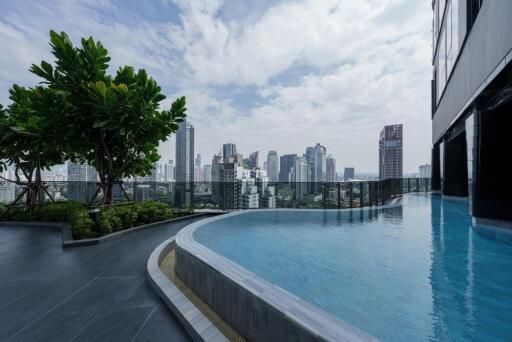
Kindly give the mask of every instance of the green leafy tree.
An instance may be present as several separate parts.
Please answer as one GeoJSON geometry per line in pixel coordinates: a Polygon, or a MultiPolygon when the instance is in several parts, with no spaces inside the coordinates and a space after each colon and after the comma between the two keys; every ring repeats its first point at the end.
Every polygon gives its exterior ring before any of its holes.
{"type": "Polygon", "coordinates": [[[104,204],[112,203],[112,187],[124,178],[137,175],[142,176],[150,174],[154,163],[159,160],[158,145],[178,129],[178,124],[186,116],[185,97],[180,97],[172,103],[170,110],[159,110],[160,104],[166,97],[161,93],[161,87],[143,69],[135,71],[133,67],[125,66],[118,69],[114,76],[107,73],[110,59],[108,52],[99,41],[94,41],[92,37],[81,40],[80,47],[75,47],[64,32],[59,34],[51,30],[50,35],[52,53],[56,59],[54,63],[43,61],[38,65],[32,65],[31,72],[41,77],[48,90],[64,96],[67,109],[58,116],[52,116],[49,120],[65,149],[67,158],[79,162],[86,162],[95,167],[99,173],[101,190],[104,204]]]}
{"type": "Polygon", "coordinates": [[[10,99],[12,103],[4,110],[0,105],[0,172],[12,164],[15,168],[15,180],[0,177],[4,180],[13,182],[24,187],[22,194],[16,199],[15,204],[25,194],[25,204],[31,208],[44,194],[46,187],[41,178],[41,171],[50,167],[62,161],[62,154],[55,136],[52,132],[53,128],[50,123],[49,118],[61,115],[66,107],[64,98],[61,93],[40,87],[30,88],[29,89],[14,85],[10,90],[10,99]]]}

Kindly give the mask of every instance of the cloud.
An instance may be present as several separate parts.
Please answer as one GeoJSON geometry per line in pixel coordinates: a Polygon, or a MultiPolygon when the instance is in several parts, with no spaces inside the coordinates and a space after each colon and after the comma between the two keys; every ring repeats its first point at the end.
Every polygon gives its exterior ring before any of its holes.
{"type": "MultiPolygon", "coordinates": [[[[112,56],[112,70],[125,63],[147,69],[157,80],[169,96],[165,107],[178,95],[187,95],[190,118],[196,128],[196,149],[207,161],[225,141],[236,142],[242,152],[276,150],[280,153],[302,153],[307,146],[321,141],[338,161],[338,166],[352,166],[369,171],[377,171],[377,138],[382,125],[404,122],[406,170],[412,171],[429,159],[430,133],[429,106],[431,67],[430,33],[431,9],[427,2],[404,0],[329,0],[279,1],[163,0],[151,3],[113,0],[68,2],[63,0],[44,2],[11,0],[0,6],[4,14],[0,20],[0,44],[9,48],[0,57],[0,102],[6,102],[7,88],[14,82],[30,85],[36,80],[27,71],[30,64],[49,57],[47,32],[51,28],[68,32],[76,43],[80,37],[92,35],[106,45],[112,56]]],[[[165,160],[173,157],[172,139],[160,148],[165,160]]]]}

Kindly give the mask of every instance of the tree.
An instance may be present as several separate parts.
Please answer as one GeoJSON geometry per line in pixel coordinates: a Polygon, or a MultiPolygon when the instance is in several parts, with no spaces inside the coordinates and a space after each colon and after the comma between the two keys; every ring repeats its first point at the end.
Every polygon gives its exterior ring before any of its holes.
{"type": "Polygon", "coordinates": [[[4,180],[10,181],[23,186],[24,190],[13,203],[16,204],[25,194],[25,204],[30,208],[46,193],[51,198],[41,177],[41,171],[50,167],[62,161],[62,153],[52,131],[49,117],[61,115],[66,109],[64,98],[60,93],[40,87],[30,88],[29,89],[14,85],[10,90],[10,99],[12,103],[5,109],[0,105],[0,172],[12,164],[15,168],[15,180],[0,177],[4,180]]]}
{"type": "Polygon", "coordinates": [[[160,142],[165,140],[178,129],[178,123],[186,117],[185,97],[180,97],[172,103],[170,110],[159,110],[160,102],[166,98],[161,92],[160,86],[143,69],[135,71],[133,67],[127,66],[119,68],[114,76],[107,74],[109,58],[108,52],[99,41],[94,41],[92,37],[88,39],[81,39],[81,47],[74,47],[67,34],[50,31],[52,53],[56,59],[53,64],[43,61],[38,65],[32,65],[31,71],[43,79],[41,84],[46,85],[47,89],[64,97],[66,111],[53,116],[48,120],[58,135],[68,159],[93,165],[98,170],[104,205],[111,203],[113,186],[124,178],[137,175],[142,176],[150,174],[154,163],[160,159],[157,149],[160,142]]]}

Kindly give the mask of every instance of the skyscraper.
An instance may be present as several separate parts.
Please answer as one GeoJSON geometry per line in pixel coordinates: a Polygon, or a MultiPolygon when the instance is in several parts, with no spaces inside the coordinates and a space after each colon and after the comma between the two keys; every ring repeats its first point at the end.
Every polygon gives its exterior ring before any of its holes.
{"type": "Polygon", "coordinates": [[[293,183],[295,192],[295,198],[299,200],[303,199],[304,195],[307,194],[308,188],[309,170],[309,166],[306,161],[305,157],[296,157],[295,161],[290,173],[290,181],[293,183]]]}
{"type": "Polygon", "coordinates": [[[431,165],[429,164],[419,165],[419,178],[431,178],[431,165]]]}
{"type": "Polygon", "coordinates": [[[201,167],[201,154],[198,153],[195,160],[195,166],[197,167],[201,167]]]}
{"type": "Polygon", "coordinates": [[[176,182],[190,183],[194,182],[194,127],[190,123],[184,120],[179,124],[179,128],[176,134],[176,182]]]}
{"type": "Polygon", "coordinates": [[[295,160],[297,156],[296,154],[287,154],[289,155],[284,155],[280,157],[280,162],[279,181],[282,182],[289,182],[289,174],[295,162],[295,160]]]}
{"type": "Polygon", "coordinates": [[[318,143],[317,143],[313,149],[313,169],[312,182],[326,182],[326,148],[318,143]]]}
{"type": "Polygon", "coordinates": [[[351,167],[346,167],[344,170],[344,182],[348,182],[355,178],[355,168],[351,167]]]}
{"type": "Polygon", "coordinates": [[[267,173],[269,178],[271,182],[275,182],[279,181],[279,164],[278,155],[276,151],[270,151],[268,152],[267,161],[267,173]]]}
{"type": "Polygon", "coordinates": [[[402,124],[395,125],[386,126],[381,130],[379,144],[379,177],[381,180],[386,179],[397,179],[403,177],[403,143],[402,139],[403,133],[402,124]]]}
{"type": "Polygon", "coordinates": [[[330,155],[329,155],[326,160],[326,181],[329,182],[335,182],[337,181],[336,168],[336,160],[330,155]]]}
{"type": "Polygon", "coordinates": [[[223,145],[223,162],[225,163],[227,163],[231,160],[228,160],[232,157],[236,157],[237,153],[236,145],[232,143],[227,143],[223,145]]]}
{"type": "Polygon", "coordinates": [[[174,168],[173,161],[171,160],[169,160],[167,164],[164,165],[164,180],[165,182],[169,182],[174,181],[174,168]]]}
{"type": "Polygon", "coordinates": [[[250,165],[251,163],[251,168],[258,168],[259,166],[259,151],[257,151],[252,153],[249,155],[250,165]]]}

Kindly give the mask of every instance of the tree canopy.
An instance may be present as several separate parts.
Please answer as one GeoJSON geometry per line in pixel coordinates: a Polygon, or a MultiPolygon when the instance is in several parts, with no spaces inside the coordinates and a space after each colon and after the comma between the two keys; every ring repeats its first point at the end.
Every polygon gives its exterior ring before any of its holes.
{"type": "MultiPolygon", "coordinates": [[[[91,38],[81,40],[81,46],[75,47],[66,33],[50,31],[50,44],[55,61],[51,63],[43,60],[39,65],[32,65],[30,71],[43,79],[39,86],[29,89],[14,86],[11,90],[12,105],[1,113],[3,120],[18,114],[24,118],[10,130],[22,134],[37,134],[43,146],[46,138],[54,144],[55,152],[62,158],[54,158],[49,154],[43,162],[45,166],[63,158],[93,165],[99,173],[104,203],[110,203],[112,199],[112,186],[124,178],[137,175],[142,176],[150,174],[154,163],[159,160],[158,145],[178,129],[178,124],[186,116],[185,97],[180,97],[173,102],[169,110],[160,110],[160,103],[166,98],[157,82],[142,69],[137,71],[131,66],[120,67],[114,75],[108,75],[110,58],[107,51],[100,42],[91,38]]],[[[0,160],[9,154],[5,151],[1,151],[0,160]]],[[[20,151],[14,143],[12,150],[20,151]]],[[[22,159],[12,161],[17,165],[22,159]]]]}

